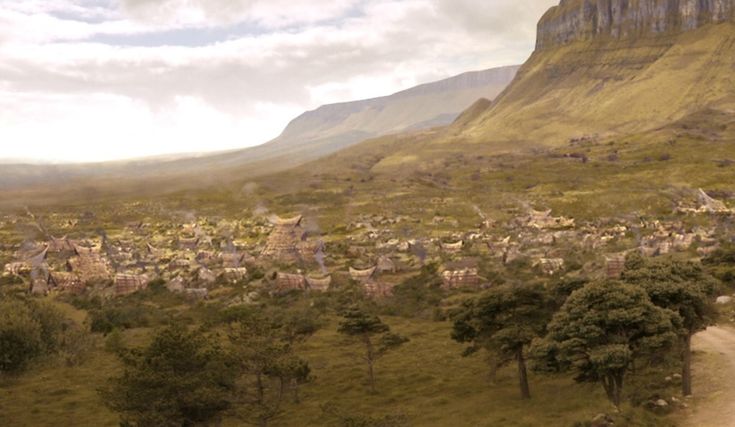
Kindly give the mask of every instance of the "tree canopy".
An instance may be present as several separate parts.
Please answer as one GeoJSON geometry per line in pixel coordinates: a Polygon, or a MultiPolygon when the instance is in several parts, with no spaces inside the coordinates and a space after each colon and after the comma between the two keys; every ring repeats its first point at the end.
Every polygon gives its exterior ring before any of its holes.
{"type": "Polygon", "coordinates": [[[610,401],[618,407],[621,402],[625,374],[635,359],[669,348],[676,339],[676,331],[680,326],[678,316],[653,304],[644,290],[639,287],[614,281],[591,282],[583,288],[573,292],[551,322],[547,339],[555,349],[558,359],[562,366],[577,372],[576,380],[582,382],[601,382],[610,401]]]}
{"type": "Polygon", "coordinates": [[[215,341],[196,331],[189,331],[181,326],[170,326],[158,332],[149,345],[141,350],[132,350],[123,357],[125,368],[121,376],[114,378],[108,388],[101,392],[107,406],[122,414],[124,423],[141,426],[191,426],[217,419],[231,404],[237,371],[220,347],[215,341]]]}
{"type": "Polygon", "coordinates": [[[484,349],[499,356],[501,362],[516,360],[519,365],[520,383],[522,398],[530,398],[530,393],[527,380],[524,351],[533,340],[543,335],[552,313],[547,294],[541,285],[524,285],[520,286],[504,285],[488,291],[479,297],[465,301],[459,309],[452,313],[453,325],[452,337],[455,341],[471,344],[466,350],[465,356],[484,349]]]}

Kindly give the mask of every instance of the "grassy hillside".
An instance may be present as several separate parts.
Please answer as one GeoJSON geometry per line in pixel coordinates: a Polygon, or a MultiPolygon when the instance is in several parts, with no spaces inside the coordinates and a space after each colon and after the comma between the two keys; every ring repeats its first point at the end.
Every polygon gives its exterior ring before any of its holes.
{"type": "Polygon", "coordinates": [[[735,104],[735,24],[724,23],[710,26],[676,36],[669,36],[632,41],[599,41],[579,42],[552,49],[537,51],[521,69],[515,81],[483,115],[458,131],[460,136],[478,143],[491,144],[495,141],[509,140],[524,143],[560,144],[571,138],[591,134],[621,134],[658,127],[705,107],[732,108],[735,104]]]}
{"type": "Polygon", "coordinates": [[[478,206],[492,217],[505,218],[509,209],[517,209],[528,203],[541,207],[550,207],[560,214],[591,220],[628,214],[670,215],[679,201],[691,199],[698,188],[716,192],[726,199],[733,197],[735,177],[735,112],[704,110],[661,128],[620,137],[600,137],[549,148],[538,146],[500,155],[495,154],[493,145],[468,142],[436,145],[431,142],[441,137],[438,132],[413,134],[370,141],[303,167],[256,180],[260,185],[259,197],[271,206],[298,206],[302,209],[317,209],[323,214],[330,213],[336,218],[360,213],[401,214],[430,219],[437,211],[460,218],[469,226],[478,220],[474,207],[478,206]],[[439,206],[431,201],[438,198],[447,200],[439,206]]]}

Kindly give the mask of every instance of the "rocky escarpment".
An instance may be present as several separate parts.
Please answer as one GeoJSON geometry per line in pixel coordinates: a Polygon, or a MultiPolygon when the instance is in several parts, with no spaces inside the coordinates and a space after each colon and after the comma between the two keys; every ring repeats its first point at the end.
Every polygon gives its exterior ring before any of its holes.
{"type": "Polygon", "coordinates": [[[537,49],[546,49],[576,41],[600,38],[631,39],[664,34],[673,34],[692,30],[707,24],[722,22],[735,19],[735,0],[562,0],[560,4],[547,12],[538,25],[537,49]]]}

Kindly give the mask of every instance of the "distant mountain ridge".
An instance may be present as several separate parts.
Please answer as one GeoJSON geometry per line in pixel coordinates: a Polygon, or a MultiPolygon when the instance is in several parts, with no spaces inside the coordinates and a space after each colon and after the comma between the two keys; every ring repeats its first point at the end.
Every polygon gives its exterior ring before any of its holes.
{"type": "Polygon", "coordinates": [[[355,139],[360,140],[399,132],[449,124],[458,117],[460,113],[478,99],[485,98],[493,99],[506,88],[516,75],[520,66],[509,66],[481,71],[470,72],[437,82],[425,84],[388,96],[358,101],[326,105],[305,113],[293,120],[276,140],[269,143],[276,145],[300,146],[308,143],[312,149],[318,148],[321,140],[343,136],[346,146],[355,139]]]}
{"type": "Polygon", "coordinates": [[[392,133],[420,130],[450,124],[464,110],[481,98],[495,98],[514,78],[519,66],[509,66],[480,71],[470,72],[436,82],[425,84],[387,96],[359,101],[327,105],[303,114],[292,121],[278,138],[260,146],[220,153],[183,157],[138,159],[129,161],[88,164],[4,164],[0,171],[0,190],[15,190],[42,185],[44,191],[52,192],[56,188],[100,185],[104,182],[125,182],[164,178],[168,184],[179,183],[181,188],[203,182],[226,179],[233,176],[250,177],[273,173],[315,160],[371,138],[392,133]]]}

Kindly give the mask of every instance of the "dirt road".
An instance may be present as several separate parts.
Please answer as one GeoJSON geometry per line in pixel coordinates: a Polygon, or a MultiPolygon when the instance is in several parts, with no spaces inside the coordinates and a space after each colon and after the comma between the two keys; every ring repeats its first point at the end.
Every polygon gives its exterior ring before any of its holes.
{"type": "Polygon", "coordinates": [[[693,348],[695,352],[695,358],[693,367],[694,391],[693,407],[682,425],[689,427],[735,427],[735,329],[728,327],[710,327],[706,331],[696,335],[693,340],[693,348]]]}

